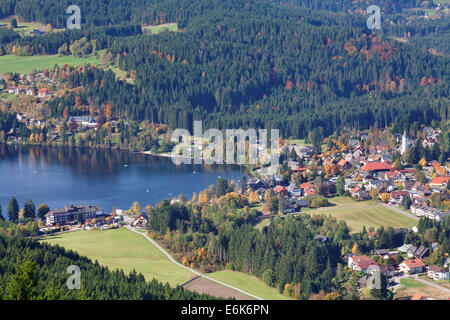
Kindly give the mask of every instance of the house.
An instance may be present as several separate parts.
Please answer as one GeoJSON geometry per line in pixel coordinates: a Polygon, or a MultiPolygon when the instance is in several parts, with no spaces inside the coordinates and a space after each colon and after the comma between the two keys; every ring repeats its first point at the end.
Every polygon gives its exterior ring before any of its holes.
{"type": "Polygon", "coordinates": [[[338,162],[338,166],[343,170],[347,170],[351,168],[351,163],[345,159],[343,159],[338,162]]]}
{"type": "Polygon", "coordinates": [[[417,259],[413,259],[405,260],[399,265],[400,269],[400,271],[406,274],[410,274],[419,273],[423,272],[425,265],[421,260],[416,258],[417,259]]]}
{"type": "Polygon", "coordinates": [[[392,168],[391,167],[388,163],[384,162],[369,162],[362,166],[361,169],[362,171],[367,172],[382,172],[391,171],[392,168]]]}
{"type": "Polygon", "coordinates": [[[257,190],[261,188],[266,188],[267,186],[267,184],[263,181],[259,179],[250,179],[247,183],[247,187],[254,190],[257,190]]]}
{"type": "Polygon", "coordinates": [[[434,177],[429,184],[430,187],[435,188],[433,187],[441,188],[446,187],[448,184],[450,180],[450,177],[434,177]]]}
{"type": "Polygon", "coordinates": [[[423,246],[421,246],[418,248],[414,246],[411,246],[407,251],[408,256],[411,257],[415,257],[421,259],[428,255],[429,251],[429,250],[427,247],[423,246]]]}
{"type": "Polygon", "coordinates": [[[302,196],[302,190],[300,188],[295,185],[295,183],[291,183],[287,188],[287,190],[291,196],[295,197],[299,197],[302,196]]]}
{"type": "Polygon", "coordinates": [[[42,98],[47,96],[48,94],[48,89],[46,88],[40,88],[38,91],[38,97],[42,98]]]}
{"type": "Polygon", "coordinates": [[[37,36],[45,34],[46,33],[38,29],[34,29],[30,31],[30,36],[37,36]]]}
{"type": "Polygon", "coordinates": [[[434,280],[448,280],[450,279],[449,275],[449,271],[446,269],[445,268],[434,265],[429,267],[427,273],[428,277],[434,280]]]}
{"type": "Polygon", "coordinates": [[[369,267],[373,265],[377,265],[376,263],[371,260],[365,255],[354,255],[348,258],[348,267],[352,268],[353,270],[362,271],[365,273],[367,273],[369,269],[369,267]]]}
{"type": "Polygon", "coordinates": [[[279,185],[278,185],[273,188],[273,189],[276,194],[279,194],[283,196],[287,196],[288,195],[288,191],[286,187],[279,185]]]}
{"type": "Polygon", "coordinates": [[[389,251],[385,249],[381,249],[377,250],[374,250],[370,253],[373,255],[383,256],[388,254],[389,251]]]}
{"type": "Polygon", "coordinates": [[[395,191],[391,192],[390,197],[390,202],[393,204],[401,204],[404,199],[410,197],[410,193],[407,191],[405,190],[401,190],[403,191],[395,191]]]}
{"type": "Polygon", "coordinates": [[[387,265],[381,264],[379,267],[381,274],[382,274],[387,277],[392,277],[394,276],[396,271],[395,267],[391,265],[387,265]]]}
{"type": "Polygon", "coordinates": [[[357,187],[350,189],[351,196],[358,199],[359,200],[366,200],[370,199],[370,195],[369,194],[364,188],[357,187]]]}
{"type": "Polygon", "coordinates": [[[135,227],[142,228],[146,226],[147,224],[148,219],[148,215],[146,212],[142,212],[142,213],[136,216],[134,220],[133,225],[135,227]]]}

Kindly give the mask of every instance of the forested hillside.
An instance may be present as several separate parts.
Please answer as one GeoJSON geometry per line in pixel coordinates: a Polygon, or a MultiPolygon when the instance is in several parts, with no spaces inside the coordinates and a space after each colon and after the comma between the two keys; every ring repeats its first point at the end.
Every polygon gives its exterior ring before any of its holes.
{"type": "MultiPolygon", "coordinates": [[[[448,36],[448,23],[441,19],[427,22],[423,25],[417,21],[408,22],[406,15],[395,15],[402,9],[418,6],[418,1],[381,1],[380,5],[387,16],[380,31],[367,29],[363,13],[369,3],[338,0],[316,1],[283,1],[279,3],[263,0],[248,2],[240,0],[228,1],[155,1],[133,0],[130,6],[128,1],[117,0],[111,2],[87,1],[82,6],[82,30],[49,34],[40,37],[15,39],[6,34],[3,51],[27,54],[70,54],[65,48],[82,37],[94,43],[96,50],[107,49],[109,61],[134,76],[134,85],[120,83],[100,70],[86,69],[72,72],[67,80],[70,88],[83,86],[83,101],[93,101],[101,107],[111,102],[115,113],[137,121],[145,120],[191,129],[193,119],[202,119],[205,127],[227,128],[246,127],[278,128],[284,137],[305,137],[313,127],[322,127],[326,136],[340,127],[367,128],[374,125],[381,127],[393,125],[400,132],[415,122],[428,124],[433,120],[447,120],[449,110],[450,60],[445,54],[447,47],[441,40],[448,36]],[[143,35],[139,24],[159,24],[177,21],[180,32],[166,32],[156,35],[143,35]],[[411,36],[410,43],[401,43],[393,37],[411,36]],[[431,46],[437,53],[428,53],[431,46]]],[[[66,7],[68,1],[60,1],[55,5],[50,1],[44,3],[34,0],[17,0],[2,9],[6,16],[13,11],[25,20],[37,20],[63,27],[67,15],[55,14],[66,7]]],[[[74,96],[59,98],[51,102],[53,110],[73,109],[74,96]]]]}
{"type": "Polygon", "coordinates": [[[53,246],[24,238],[20,236],[11,236],[0,233],[0,300],[87,300],[91,299],[100,300],[123,300],[127,299],[168,300],[177,300],[212,299],[213,297],[199,294],[179,288],[172,288],[167,284],[163,284],[155,280],[147,283],[142,274],[131,273],[127,275],[121,270],[112,271],[87,258],[83,257],[72,251],[68,251],[58,246],[53,246]],[[81,268],[81,290],[69,290],[66,286],[66,282],[69,276],[66,269],[73,264],[81,268]]]}

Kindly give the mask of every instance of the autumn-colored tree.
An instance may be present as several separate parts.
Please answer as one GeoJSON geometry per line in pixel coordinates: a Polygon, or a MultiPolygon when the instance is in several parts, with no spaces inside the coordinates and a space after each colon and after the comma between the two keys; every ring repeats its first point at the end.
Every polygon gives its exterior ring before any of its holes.
{"type": "Polygon", "coordinates": [[[383,203],[388,203],[390,200],[390,194],[388,193],[383,193],[381,196],[381,201],[385,202],[383,203]]]}
{"type": "Polygon", "coordinates": [[[355,242],[352,248],[352,253],[354,254],[358,253],[358,244],[355,242]]]}
{"type": "Polygon", "coordinates": [[[46,32],[49,33],[53,32],[53,28],[51,24],[47,24],[46,28],[46,32]]]}
{"type": "Polygon", "coordinates": [[[209,196],[207,192],[203,191],[199,193],[198,202],[200,204],[205,204],[209,203],[209,196]]]}
{"type": "Polygon", "coordinates": [[[69,116],[69,111],[67,107],[66,107],[63,112],[63,116],[64,120],[67,120],[69,116]]]}
{"type": "Polygon", "coordinates": [[[422,158],[419,162],[419,164],[423,167],[427,166],[428,164],[428,163],[425,158],[422,158]]]}
{"type": "Polygon", "coordinates": [[[337,292],[333,292],[328,294],[324,297],[324,300],[342,300],[342,296],[338,293],[337,292]]]}
{"type": "Polygon", "coordinates": [[[134,201],[132,206],[129,211],[135,214],[136,215],[140,214],[142,209],[138,201],[134,201]]]}
{"type": "Polygon", "coordinates": [[[249,200],[250,204],[253,204],[259,202],[259,197],[257,192],[256,191],[250,190],[249,193],[249,200]]]}
{"type": "Polygon", "coordinates": [[[369,194],[372,200],[375,201],[378,199],[378,192],[376,188],[372,188],[369,192],[369,194]]]}
{"type": "Polygon", "coordinates": [[[105,109],[105,113],[106,119],[110,120],[112,117],[113,111],[112,106],[109,102],[107,105],[106,103],[105,109]]]}

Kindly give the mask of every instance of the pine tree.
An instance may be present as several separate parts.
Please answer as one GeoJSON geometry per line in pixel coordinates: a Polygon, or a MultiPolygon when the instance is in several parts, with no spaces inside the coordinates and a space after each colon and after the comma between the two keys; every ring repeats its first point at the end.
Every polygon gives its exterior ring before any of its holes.
{"type": "Polygon", "coordinates": [[[7,298],[10,300],[35,300],[39,299],[37,288],[39,280],[38,277],[38,266],[34,261],[27,259],[16,269],[16,273],[12,275],[9,281],[6,286],[6,290],[8,295],[7,298]]]}
{"type": "Polygon", "coordinates": [[[31,199],[28,198],[25,203],[24,206],[24,218],[27,219],[36,219],[36,211],[35,206],[31,199]]]}
{"type": "Polygon", "coordinates": [[[13,196],[10,201],[8,205],[7,214],[10,222],[17,222],[19,217],[19,206],[17,200],[15,196],[13,196]]]}

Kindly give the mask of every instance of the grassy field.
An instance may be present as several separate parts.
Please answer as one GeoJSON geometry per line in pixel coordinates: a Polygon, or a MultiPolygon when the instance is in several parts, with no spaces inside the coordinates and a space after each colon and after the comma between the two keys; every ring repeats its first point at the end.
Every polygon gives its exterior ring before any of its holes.
{"type": "Polygon", "coordinates": [[[377,203],[372,201],[368,201],[358,202],[348,197],[338,197],[329,199],[333,206],[315,209],[305,209],[301,211],[311,214],[322,214],[334,216],[337,220],[345,220],[352,232],[359,232],[365,225],[367,230],[370,227],[378,228],[382,226],[386,227],[391,226],[395,228],[404,227],[411,227],[417,224],[415,220],[402,215],[396,212],[384,207],[377,203]]]}
{"type": "MultiPolygon", "coordinates": [[[[34,29],[38,29],[44,31],[45,31],[46,27],[46,26],[36,22],[22,22],[18,21],[17,26],[17,28],[13,28],[14,31],[24,36],[29,36],[31,31],[34,29]]],[[[5,19],[0,21],[0,27],[9,27],[10,25],[10,21],[9,19],[5,19]]],[[[59,29],[55,28],[54,27],[53,32],[59,32],[65,30],[63,29],[59,29]]]]}
{"type": "Polygon", "coordinates": [[[157,34],[164,31],[178,31],[178,27],[177,23],[167,23],[169,24],[165,24],[156,26],[144,26],[143,29],[151,31],[152,34],[157,34]]]}
{"type": "Polygon", "coordinates": [[[58,244],[68,249],[72,249],[80,254],[88,257],[111,269],[122,269],[127,273],[134,269],[144,275],[147,280],[155,278],[163,282],[168,282],[172,285],[178,285],[190,279],[194,276],[191,272],[177,266],[169,261],[167,257],[152,245],[143,237],[124,228],[115,230],[95,231],[78,231],[49,237],[42,240],[52,244],[58,244]]]}
{"type": "Polygon", "coordinates": [[[287,300],[291,298],[286,297],[279,293],[277,289],[267,286],[263,281],[252,275],[248,274],[227,270],[207,274],[212,278],[223,282],[241,289],[251,294],[253,294],[264,299],[277,300],[287,300]]]}
{"type": "Polygon", "coordinates": [[[0,74],[7,72],[28,73],[34,70],[42,70],[48,68],[52,68],[56,63],[60,66],[66,64],[74,66],[78,66],[88,64],[101,64],[100,60],[94,57],[80,58],[72,56],[44,55],[46,56],[24,56],[6,55],[4,56],[0,56],[0,74]]]}
{"type": "Polygon", "coordinates": [[[401,279],[400,280],[400,284],[404,286],[406,288],[416,288],[423,287],[426,285],[418,281],[413,279],[403,278],[401,279]]]}

